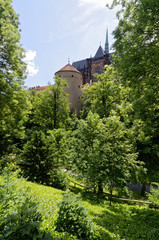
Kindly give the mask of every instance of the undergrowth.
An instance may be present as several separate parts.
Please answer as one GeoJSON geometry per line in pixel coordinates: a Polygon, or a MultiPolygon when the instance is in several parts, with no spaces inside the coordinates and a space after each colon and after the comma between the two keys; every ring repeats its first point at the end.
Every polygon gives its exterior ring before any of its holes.
{"type": "MultiPolygon", "coordinates": [[[[59,207],[59,203],[63,201],[62,196],[64,191],[34,183],[28,182],[26,180],[20,179],[13,175],[9,176],[7,172],[0,180],[0,239],[7,240],[36,239],[59,240],[86,239],[85,237],[80,239],[80,236],[68,231],[59,232],[55,227],[58,216],[59,207]]],[[[150,209],[144,205],[140,207],[134,204],[113,203],[111,207],[106,196],[99,196],[95,195],[89,191],[85,192],[80,189],[82,202],[81,203],[87,210],[86,217],[91,218],[93,223],[93,235],[89,239],[112,240],[110,239],[122,240],[126,239],[133,240],[141,239],[148,240],[150,239],[155,240],[159,240],[159,210],[155,209],[150,209]]],[[[75,194],[79,193],[79,189],[72,186],[72,191],[73,189],[75,194]]]]}

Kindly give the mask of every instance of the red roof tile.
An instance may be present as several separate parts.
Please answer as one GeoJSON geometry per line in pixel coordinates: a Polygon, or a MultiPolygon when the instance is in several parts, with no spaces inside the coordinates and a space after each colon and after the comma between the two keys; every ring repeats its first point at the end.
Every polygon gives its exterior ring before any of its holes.
{"type": "Polygon", "coordinates": [[[43,90],[49,87],[50,86],[44,86],[40,87],[36,87],[35,90],[43,90]]]}
{"type": "Polygon", "coordinates": [[[58,71],[56,73],[60,72],[67,71],[77,72],[81,74],[78,70],[71,65],[69,64],[66,65],[58,71]]]}

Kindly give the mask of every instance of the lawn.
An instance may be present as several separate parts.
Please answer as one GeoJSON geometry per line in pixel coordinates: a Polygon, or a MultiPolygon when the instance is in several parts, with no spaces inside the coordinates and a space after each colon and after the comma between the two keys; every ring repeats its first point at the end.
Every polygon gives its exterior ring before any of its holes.
{"type": "MultiPolygon", "coordinates": [[[[138,204],[130,204],[113,202],[111,207],[108,202],[106,195],[99,198],[94,194],[90,192],[83,192],[80,188],[71,186],[71,191],[75,194],[80,193],[83,205],[88,209],[88,215],[93,221],[98,238],[97,239],[105,240],[110,239],[131,240],[159,240],[159,210],[154,209],[150,209],[147,205],[142,205],[140,208],[138,204]]],[[[55,231],[55,222],[58,216],[59,204],[62,199],[62,195],[65,191],[60,190],[50,187],[22,180],[17,184],[21,184],[21,188],[25,189],[29,186],[31,198],[38,203],[38,212],[42,215],[43,221],[41,225],[41,229],[51,233],[54,238],[52,239],[77,239],[75,238],[63,237],[56,232],[55,231]]],[[[0,186],[4,185],[2,179],[0,179],[0,186]]]]}
{"type": "MultiPolygon", "coordinates": [[[[96,227],[103,237],[103,239],[138,239],[149,240],[147,239],[158,240],[159,238],[159,210],[151,209],[146,205],[141,206],[140,208],[138,204],[126,204],[113,202],[112,206],[109,206],[109,200],[102,198],[97,198],[97,196],[92,193],[88,192],[84,192],[82,193],[80,188],[82,201],[85,206],[88,210],[88,215],[93,219],[93,223],[97,226],[96,227]]],[[[58,204],[62,199],[62,195],[63,191],[50,187],[44,186],[37,184],[28,182],[25,184],[31,188],[31,194],[36,197],[39,202],[39,210],[43,215],[44,219],[43,226],[46,227],[46,225],[51,232],[54,228],[54,223],[57,217],[58,208],[58,204]]],[[[79,192],[78,188],[74,188],[74,192],[79,192]]]]}

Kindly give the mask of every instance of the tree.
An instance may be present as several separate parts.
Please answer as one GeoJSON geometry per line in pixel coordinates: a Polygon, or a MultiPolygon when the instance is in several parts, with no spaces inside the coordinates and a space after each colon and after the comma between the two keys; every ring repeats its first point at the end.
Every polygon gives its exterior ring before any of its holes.
{"type": "Polygon", "coordinates": [[[137,170],[139,166],[140,168],[140,163],[136,161],[137,154],[135,152],[133,148],[132,139],[132,132],[125,127],[124,123],[121,122],[119,117],[115,115],[109,116],[108,118],[100,119],[98,115],[96,114],[89,113],[86,120],[80,120],[78,127],[74,134],[75,134],[75,139],[74,144],[76,152],[75,158],[78,170],[87,178],[93,183],[98,185],[98,192],[102,192],[103,188],[106,184],[109,186],[110,194],[112,195],[113,190],[116,185],[122,187],[127,181],[131,179],[133,171],[137,170]]]}
{"type": "Polygon", "coordinates": [[[0,54],[0,99],[0,136],[1,140],[0,145],[0,155],[2,155],[6,150],[8,146],[12,144],[19,139],[23,137],[24,131],[23,123],[25,122],[29,104],[27,100],[27,94],[22,88],[23,79],[25,78],[26,65],[23,60],[24,55],[24,51],[20,45],[20,39],[19,22],[18,17],[13,9],[11,4],[12,0],[0,0],[0,54]]]}
{"type": "Polygon", "coordinates": [[[64,93],[63,87],[67,87],[67,83],[61,78],[57,76],[56,75],[55,81],[55,85],[48,88],[43,92],[38,93],[34,98],[32,103],[33,105],[32,113],[31,122],[33,125],[38,127],[45,131],[60,128],[64,128],[67,126],[69,119],[69,114],[70,112],[68,99],[68,95],[64,93]]]}
{"type": "Polygon", "coordinates": [[[96,74],[96,79],[97,77],[98,81],[88,88],[85,90],[84,88],[83,95],[85,96],[86,100],[84,103],[83,112],[83,116],[81,117],[86,117],[90,110],[94,113],[96,113],[101,117],[99,118],[109,117],[109,116],[113,110],[125,119],[128,114],[132,111],[131,105],[128,100],[129,90],[128,88],[123,87],[123,85],[121,84],[119,76],[118,71],[114,66],[111,65],[106,67],[106,69],[105,73],[101,74],[102,75],[96,74]]]}
{"type": "Polygon", "coordinates": [[[158,143],[159,135],[159,107],[159,76],[158,72],[159,66],[159,17],[158,13],[159,9],[159,2],[151,0],[113,0],[112,8],[117,5],[121,5],[121,11],[117,13],[119,24],[113,33],[115,40],[114,46],[115,52],[113,59],[114,63],[117,65],[120,78],[123,85],[130,88],[130,98],[134,111],[134,121],[138,120],[140,123],[140,133],[137,140],[137,144],[139,155],[139,159],[144,161],[150,173],[154,169],[158,170],[158,165],[159,147],[158,143]]]}
{"type": "Polygon", "coordinates": [[[151,201],[153,206],[155,207],[159,207],[159,183],[152,183],[151,190],[150,188],[150,193],[147,194],[148,196],[149,201],[151,201]]]}
{"type": "Polygon", "coordinates": [[[75,197],[74,195],[68,192],[67,192],[63,195],[63,199],[60,204],[60,208],[58,213],[58,217],[55,223],[56,230],[60,232],[67,232],[71,234],[75,235],[80,239],[92,239],[93,235],[93,226],[92,221],[88,218],[87,213],[87,209],[82,205],[81,200],[78,195],[75,197]]]}
{"type": "Polygon", "coordinates": [[[24,146],[23,155],[23,161],[21,165],[21,166],[24,171],[24,176],[29,178],[29,180],[35,181],[40,183],[44,183],[49,185],[50,181],[49,171],[53,168],[53,163],[54,163],[51,158],[49,150],[49,146],[46,135],[40,130],[41,131],[37,131],[37,130],[32,133],[30,141],[29,139],[24,146]]]}
{"type": "Polygon", "coordinates": [[[23,153],[23,161],[21,165],[24,172],[24,176],[29,178],[29,180],[35,181],[43,184],[50,185],[55,187],[62,188],[62,189],[66,187],[66,180],[60,169],[64,166],[69,158],[67,155],[68,151],[67,152],[68,147],[67,146],[66,141],[68,134],[64,129],[55,129],[50,131],[46,134],[40,130],[34,130],[31,135],[29,139],[24,146],[23,153]]]}

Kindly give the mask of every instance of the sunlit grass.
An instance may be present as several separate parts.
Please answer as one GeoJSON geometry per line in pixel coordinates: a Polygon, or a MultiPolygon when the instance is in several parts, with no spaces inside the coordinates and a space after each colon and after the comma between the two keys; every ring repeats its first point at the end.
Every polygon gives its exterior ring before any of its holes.
{"type": "MultiPolygon", "coordinates": [[[[83,203],[88,210],[88,214],[92,219],[96,227],[106,239],[154,239],[159,240],[159,210],[149,209],[147,205],[142,205],[140,208],[139,205],[135,205],[119,203],[114,203],[110,207],[106,197],[101,199],[96,196],[92,193],[87,192],[85,193],[81,191],[81,188],[76,188],[72,185],[71,187],[75,194],[80,192],[83,203]]],[[[63,191],[50,187],[44,186],[37,184],[28,182],[25,184],[31,188],[31,194],[37,198],[40,201],[39,206],[39,211],[44,215],[44,221],[43,226],[49,229],[54,229],[54,223],[57,217],[58,208],[58,204],[62,199],[62,195],[63,191]]]]}
{"type": "MultiPolygon", "coordinates": [[[[75,186],[72,183],[69,187],[71,191],[75,194],[80,194],[82,201],[84,205],[88,210],[88,215],[93,221],[96,230],[100,238],[96,239],[108,240],[115,239],[119,240],[130,239],[140,239],[149,240],[147,239],[158,240],[159,238],[159,210],[149,209],[147,205],[142,205],[140,208],[138,204],[130,204],[113,202],[111,207],[109,206],[109,202],[106,195],[99,197],[95,194],[89,191],[83,191],[81,187],[75,186]]],[[[18,183],[24,188],[29,187],[28,194],[32,194],[31,195],[34,201],[37,201],[38,205],[38,211],[43,215],[43,220],[41,228],[48,231],[53,235],[55,231],[55,222],[58,216],[59,204],[62,198],[64,191],[50,187],[22,180],[18,183]]],[[[3,185],[3,180],[4,179],[0,178],[0,185],[3,185]]]]}

